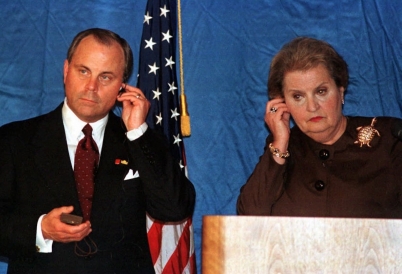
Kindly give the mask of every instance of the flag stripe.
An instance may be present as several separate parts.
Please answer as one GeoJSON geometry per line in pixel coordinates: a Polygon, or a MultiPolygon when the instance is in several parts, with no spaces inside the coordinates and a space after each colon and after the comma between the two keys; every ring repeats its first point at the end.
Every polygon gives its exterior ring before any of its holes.
{"type": "Polygon", "coordinates": [[[170,258],[166,264],[163,269],[163,274],[176,273],[182,273],[185,267],[188,263],[190,255],[189,256],[189,251],[187,243],[191,242],[190,241],[190,233],[189,226],[191,225],[191,221],[190,220],[186,222],[181,234],[181,235],[174,252],[170,257],[170,258]]]}
{"type": "Polygon", "coordinates": [[[147,215],[147,223],[149,224],[148,237],[152,261],[155,266],[155,264],[160,254],[162,238],[162,230],[163,224],[161,223],[153,222],[147,215]]]}

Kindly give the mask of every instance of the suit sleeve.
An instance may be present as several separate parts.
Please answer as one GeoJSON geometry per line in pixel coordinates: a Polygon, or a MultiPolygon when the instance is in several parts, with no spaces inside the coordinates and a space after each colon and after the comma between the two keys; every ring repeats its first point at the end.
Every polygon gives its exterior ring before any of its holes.
{"type": "Polygon", "coordinates": [[[148,128],[142,137],[129,142],[130,157],[137,167],[142,181],[147,203],[147,212],[154,218],[161,221],[168,222],[180,221],[192,215],[194,209],[195,199],[195,190],[193,185],[187,178],[181,169],[177,160],[171,154],[165,138],[148,128]]]}
{"type": "Polygon", "coordinates": [[[279,165],[273,158],[273,157],[269,150],[268,145],[272,140],[269,136],[266,141],[264,152],[251,175],[244,186],[242,186],[237,202],[237,211],[238,215],[271,215],[271,208],[283,191],[285,171],[288,163],[287,162],[283,165],[279,165]]]}
{"type": "Polygon", "coordinates": [[[34,255],[36,251],[35,245],[36,237],[36,227],[39,216],[34,216],[21,211],[17,204],[23,203],[23,201],[17,201],[18,198],[22,200],[19,192],[21,188],[17,184],[16,164],[17,158],[13,151],[18,145],[18,140],[17,136],[13,136],[5,135],[4,127],[0,129],[0,224],[0,254],[10,258],[14,257],[34,255]]]}

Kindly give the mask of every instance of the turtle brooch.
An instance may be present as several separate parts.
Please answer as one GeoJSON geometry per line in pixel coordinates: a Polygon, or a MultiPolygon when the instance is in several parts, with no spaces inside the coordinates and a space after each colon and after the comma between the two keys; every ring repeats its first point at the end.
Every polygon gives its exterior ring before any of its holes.
{"type": "Polygon", "coordinates": [[[371,148],[370,143],[377,133],[378,136],[380,136],[380,134],[378,130],[374,128],[374,124],[375,124],[377,120],[375,116],[372,120],[371,124],[368,126],[360,126],[355,129],[358,131],[357,140],[353,143],[358,144],[360,144],[360,147],[364,146],[362,145],[366,145],[371,148]]]}

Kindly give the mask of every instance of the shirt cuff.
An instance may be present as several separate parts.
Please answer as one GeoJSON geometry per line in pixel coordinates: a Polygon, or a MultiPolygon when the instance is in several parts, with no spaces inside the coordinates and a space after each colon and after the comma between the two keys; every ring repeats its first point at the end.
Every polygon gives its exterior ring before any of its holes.
{"type": "Polygon", "coordinates": [[[137,139],[143,135],[148,128],[148,126],[146,122],[144,122],[139,128],[133,129],[131,130],[126,133],[127,138],[131,141],[133,141],[137,139]]]}
{"type": "Polygon", "coordinates": [[[42,253],[52,253],[52,248],[53,240],[44,239],[42,232],[41,225],[42,220],[45,215],[41,215],[37,223],[36,240],[36,244],[37,252],[42,253]]]}

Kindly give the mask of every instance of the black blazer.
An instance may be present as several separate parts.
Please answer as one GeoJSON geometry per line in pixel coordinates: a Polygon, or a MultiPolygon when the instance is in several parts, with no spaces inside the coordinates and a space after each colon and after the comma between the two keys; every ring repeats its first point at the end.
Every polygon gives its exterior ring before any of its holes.
{"type": "Polygon", "coordinates": [[[9,258],[8,273],[154,273],[146,235],[146,211],[155,219],[163,221],[180,221],[191,215],[194,208],[195,196],[194,188],[180,169],[178,162],[173,159],[163,137],[148,129],[138,140],[130,141],[125,136],[126,129],[120,119],[111,112],[106,127],[98,171],[96,177],[91,218],[92,230],[91,237],[98,247],[98,252],[89,258],[78,257],[74,252],[74,243],[65,244],[53,242],[53,253],[36,253],[36,227],[39,216],[47,213],[57,207],[74,205],[74,214],[82,215],[79,203],[63,125],[60,105],[57,109],[47,114],[27,120],[8,124],[0,128],[0,254],[9,258]],[[140,177],[124,180],[130,169],[139,172],[140,177]],[[116,159],[127,160],[128,165],[116,163],[116,159]]]}

